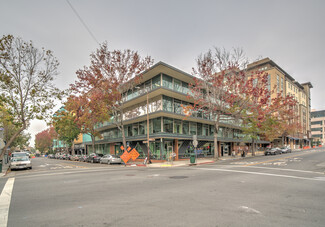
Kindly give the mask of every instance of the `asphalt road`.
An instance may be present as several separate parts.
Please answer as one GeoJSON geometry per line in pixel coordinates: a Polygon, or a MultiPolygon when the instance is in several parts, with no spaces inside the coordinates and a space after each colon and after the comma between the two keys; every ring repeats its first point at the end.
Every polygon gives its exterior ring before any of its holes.
{"type": "Polygon", "coordinates": [[[0,187],[4,188],[9,179],[14,179],[8,218],[8,226],[18,227],[23,226],[325,226],[325,149],[297,152],[283,155],[256,157],[238,160],[221,161],[214,164],[186,167],[160,168],[114,166],[55,160],[40,158],[33,159],[33,170],[13,171],[6,176],[0,179],[0,187]]]}

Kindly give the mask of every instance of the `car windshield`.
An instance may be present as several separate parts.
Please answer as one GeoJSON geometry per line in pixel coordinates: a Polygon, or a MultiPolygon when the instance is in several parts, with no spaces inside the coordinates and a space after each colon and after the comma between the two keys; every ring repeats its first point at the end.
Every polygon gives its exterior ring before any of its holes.
{"type": "Polygon", "coordinates": [[[28,161],[30,159],[26,156],[21,156],[23,157],[16,157],[12,158],[12,162],[24,161],[28,161]]]}
{"type": "Polygon", "coordinates": [[[12,157],[24,157],[28,155],[25,153],[14,153],[13,152],[12,157]]]}

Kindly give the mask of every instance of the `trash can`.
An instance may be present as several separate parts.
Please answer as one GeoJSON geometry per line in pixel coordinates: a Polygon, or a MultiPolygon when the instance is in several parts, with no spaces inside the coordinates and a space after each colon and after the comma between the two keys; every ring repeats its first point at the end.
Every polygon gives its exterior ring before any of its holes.
{"type": "Polygon", "coordinates": [[[196,157],[194,153],[191,153],[190,158],[190,163],[193,164],[194,164],[196,160],[195,159],[196,157]]]}

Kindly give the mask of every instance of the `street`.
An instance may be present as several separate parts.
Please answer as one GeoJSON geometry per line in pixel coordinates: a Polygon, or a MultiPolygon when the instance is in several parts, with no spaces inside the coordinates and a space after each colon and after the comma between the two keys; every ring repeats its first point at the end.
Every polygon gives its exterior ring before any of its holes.
{"type": "Polygon", "coordinates": [[[33,170],[26,170],[12,171],[7,176],[0,178],[0,187],[10,191],[0,196],[11,195],[7,211],[2,198],[1,203],[1,217],[5,217],[7,212],[8,224],[0,223],[1,226],[10,226],[14,227],[25,226],[325,226],[324,212],[325,208],[325,148],[318,148],[312,150],[302,151],[273,156],[263,156],[234,160],[219,161],[212,164],[168,168],[134,167],[119,165],[104,165],[40,158],[32,159],[33,170]],[[6,186],[12,183],[12,192],[6,186]]]}

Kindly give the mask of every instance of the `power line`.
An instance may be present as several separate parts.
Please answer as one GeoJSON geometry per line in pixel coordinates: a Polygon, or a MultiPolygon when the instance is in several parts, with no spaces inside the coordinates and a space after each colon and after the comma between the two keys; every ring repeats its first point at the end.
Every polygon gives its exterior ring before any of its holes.
{"type": "Polygon", "coordinates": [[[92,32],[91,31],[81,17],[69,1],[70,0],[66,0],[66,1],[69,5],[80,21],[86,29],[93,39],[94,39],[97,44],[99,44],[99,43],[92,32]]]}

